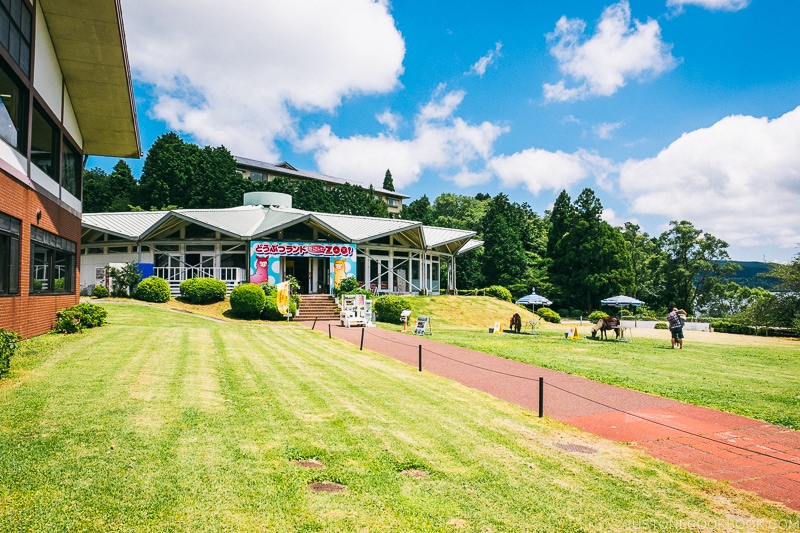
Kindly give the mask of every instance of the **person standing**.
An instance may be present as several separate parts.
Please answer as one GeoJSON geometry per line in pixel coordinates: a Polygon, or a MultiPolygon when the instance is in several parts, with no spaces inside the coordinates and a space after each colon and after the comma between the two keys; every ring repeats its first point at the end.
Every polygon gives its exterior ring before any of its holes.
{"type": "Polygon", "coordinates": [[[673,349],[682,349],[684,335],[683,334],[683,326],[684,322],[681,317],[678,310],[675,306],[667,316],[667,320],[671,335],[671,343],[673,349]]]}

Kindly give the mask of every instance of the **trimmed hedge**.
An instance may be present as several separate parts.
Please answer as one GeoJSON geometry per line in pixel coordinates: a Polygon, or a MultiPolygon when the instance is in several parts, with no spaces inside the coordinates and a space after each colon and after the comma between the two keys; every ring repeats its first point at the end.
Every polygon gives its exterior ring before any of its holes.
{"type": "Polygon", "coordinates": [[[411,309],[411,303],[408,298],[391,295],[384,295],[377,298],[373,303],[373,309],[375,310],[377,321],[386,322],[397,324],[402,324],[401,316],[401,312],[406,309],[411,309]]]}
{"type": "Polygon", "coordinates": [[[212,278],[192,278],[184,281],[180,284],[180,293],[181,297],[194,304],[206,304],[224,300],[227,290],[227,286],[223,281],[212,278]]]}
{"type": "Polygon", "coordinates": [[[664,322],[658,322],[654,325],[654,329],[661,330],[668,330],[669,328],[668,323],[664,322]]]}
{"type": "Polygon", "coordinates": [[[245,283],[234,288],[230,295],[230,301],[232,313],[238,318],[249,319],[256,319],[260,317],[266,301],[267,297],[261,286],[251,283],[245,283]]]}
{"type": "Polygon", "coordinates": [[[92,292],[92,296],[99,299],[109,297],[110,293],[108,289],[104,286],[100,285],[96,285],[92,292]]]}
{"type": "Polygon", "coordinates": [[[171,297],[170,288],[168,282],[162,278],[155,276],[151,276],[141,281],[133,292],[133,297],[138,300],[159,303],[163,303],[169,301],[171,297]]]}
{"type": "Polygon", "coordinates": [[[495,285],[486,288],[484,293],[488,296],[491,296],[501,300],[511,302],[512,298],[511,292],[503,286],[495,285]]]}
{"type": "Polygon", "coordinates": [[[609,316],[608,314],[603,311],[599,310],[595,310],[588,316],[588,320],[591,322],[596,323],[602,318],[609,316]]]}
{"type": "Polygon", "coordinates": [[[555,323],[561,323],[561,319],[560,315],[551,309],[546,307],[538,309],[536,313],[544,320],[548,322],[555,323]]]}
{"type": "Polygon", "coordinates": [[[107,312],[103,307],[88,303],[82,303],[77,305],[60,310],[56,314],[56,322],[54,328],[54,332],[69,334],[81,332],[84,329],[103,326],[107,317],[107,312]]]}

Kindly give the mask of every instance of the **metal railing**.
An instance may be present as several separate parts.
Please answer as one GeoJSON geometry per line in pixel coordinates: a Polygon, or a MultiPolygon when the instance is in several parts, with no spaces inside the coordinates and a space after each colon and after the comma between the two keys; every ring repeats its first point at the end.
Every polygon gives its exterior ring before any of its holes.
{"type": "Polygon", "coordinates": [[[222,281],[226,283],[228,294],[236,286],[246,281],[246,274],[245,269],[234,267],[215,267],[186,266],[182,267],[154,267],[154,275],[163,278],[169,283],[172,295],[176,295],[180,294],[179,287],[181,282],[196,277],[214,278],[222,281]]]}

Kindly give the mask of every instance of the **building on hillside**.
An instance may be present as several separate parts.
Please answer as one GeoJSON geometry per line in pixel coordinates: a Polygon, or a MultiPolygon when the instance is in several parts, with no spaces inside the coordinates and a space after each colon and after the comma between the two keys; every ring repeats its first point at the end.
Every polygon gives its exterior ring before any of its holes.
{"type": "MultiPolygon", "coordinates": [[[[256,181],[271,181],[279,176],[291,179],[315,180],[322,181],[329,190],[346,183],[359,186],[368,191],[370,185],[357,181],[334,177],[310,171],[297,169],[287,162],[276,164],[271,164],[241,157],[234,156],[238,171],[246,178],[256,181]]],[[[373,187],[375,197],[384,201],[387,205],[390,216],[394,216],[402,212],[403,200],[410,197],[394,191],[387,190],[380,187],[373,187]]]]}
{"type": "Polygon", "coordinates": [[[178,294],[180,282],[193,277],[211,277],[225,281],[229,290],[243,282],[276,284],[292,274],[299,282],[303,294],[330,294],[342,278],[354,275],[362,285],[377,294],[425,294],[456,290],[456,255],[483,245],[470,231],[425,226],[414,221],[310,212],[292,209],[290,195],[271,192],[246,193],[244,206],[224,209],[182,209],[152,212],[88,213],[83,215],[81,288],[89,294],[95,284],[107,283],[106,266],[137,262],[145,276],[156,275],[169,281],[173,294],[178,294]]]}
{"type": "Polygon", "coordinates": [[[47,332],[54,324],[56,310],[79,303],[79,271],[83,166],[88,154],[140,158],[141,150],[119,0],[84,0],[78,3],[62,0],[3,0],[0,4],[0,202],[0,328],[14,330],[27,337],[47,332]]]}

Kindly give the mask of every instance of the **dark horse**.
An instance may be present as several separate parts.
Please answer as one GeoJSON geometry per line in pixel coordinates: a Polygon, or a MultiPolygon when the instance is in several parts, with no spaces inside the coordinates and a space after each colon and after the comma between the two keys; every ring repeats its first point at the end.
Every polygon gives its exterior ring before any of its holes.
{"type": "Polygon", "coordinates": [[[600,319],[592,329],[592,338],[596,337],[598,332],[600,332],[600,339],[607,338],[606,331],[613,330],[617,339],[619,339],[621,335],[621,328],[618,320],[614,317],[607,316],[600,319]]]}
{"type": "Polygon", "coordinates": [[[517,313],[511,316],[509,328],[513,330],[517,333],[521,333],[522,324],[520,315],[517,313]]]}

